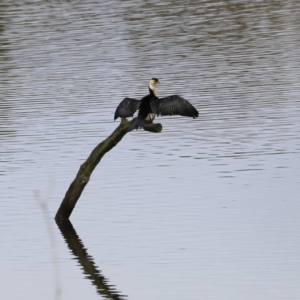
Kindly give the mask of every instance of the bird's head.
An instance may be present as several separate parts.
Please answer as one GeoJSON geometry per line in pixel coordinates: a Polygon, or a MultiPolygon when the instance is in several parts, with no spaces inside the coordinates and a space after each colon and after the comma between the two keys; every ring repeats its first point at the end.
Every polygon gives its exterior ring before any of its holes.
{"type": "Polygon", "coordinates": [[[153,92],[155,96],[157,96],[156,89],[155,91],[155,86],[160,83],[158,79],[156,78],[152,78],[149,82],[149,89],[150,93],[153,92]]]}

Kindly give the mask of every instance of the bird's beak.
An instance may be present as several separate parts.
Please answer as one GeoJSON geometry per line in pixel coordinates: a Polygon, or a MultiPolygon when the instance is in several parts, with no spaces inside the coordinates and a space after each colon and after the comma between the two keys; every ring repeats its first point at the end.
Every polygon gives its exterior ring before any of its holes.
{"type": "Polygon", "coordinates": [[[160,81],[157,81],[157,84],[160,84],[160,81]]]}

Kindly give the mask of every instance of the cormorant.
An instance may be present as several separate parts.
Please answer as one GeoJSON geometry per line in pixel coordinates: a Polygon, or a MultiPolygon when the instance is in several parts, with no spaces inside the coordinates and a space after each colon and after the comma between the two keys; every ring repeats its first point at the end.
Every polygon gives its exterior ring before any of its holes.
{"type": "Polygon", "coordinates": [[[188,101],[177,95],[173,95],[163,98],[158,98],[155,86],[161,82],[156,78],[152,78],[149,83],[149,95],[145,96],[140,100],[129,98],[125,98],[118,106],[115,112],[114,121],[119,117],[124,118],[133,116],[136,111],[139,110],[138,116],[136,120],[132,123],[128,130],[129,131],[136,129],[143,128],[147,124],[152,123],[156,115],[158,116],[161,115],[163,116],[168,115],[177,115],[186,116],[190,117],[197,118],[199,114],[195,107],[188,102],[188,101]]]}

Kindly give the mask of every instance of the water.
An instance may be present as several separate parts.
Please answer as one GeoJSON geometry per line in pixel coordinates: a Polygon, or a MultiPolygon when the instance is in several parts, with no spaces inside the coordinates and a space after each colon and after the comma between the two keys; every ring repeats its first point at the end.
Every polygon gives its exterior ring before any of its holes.
{"type": "Polygon", "coordinates": [[[300,292],[300,236],[299,232],[300,156],[300,37],[300,6],[297,1],[190,1],[183,5],[181,1],[158,2],[112,1],[105,3],[94,1],[10,1],[0,3],[0,91],[0,134],[1,242],[0,299],[55,299],[55,288],[62,287],[61,299],[195,299],[298,299],[300,292]],[[148,81],[152,77],[160,78],[159,95],[179,94],[192,102],[199,110],[201,116],[196,120],[179,117],[157,118],[163,125],[163,133],[157,134],[140,131],[127,134],[121,142],[104,157],[94,172],[71,217],[73,226],[60,230],[52,219],[79,167],[95,146],[109,135],[119,124],[113,121],[114,109],[125,96],[140,98],[146,94],[148,81]],[[41,200],[47,202],[46,218],[40,206],[41,200]]]}

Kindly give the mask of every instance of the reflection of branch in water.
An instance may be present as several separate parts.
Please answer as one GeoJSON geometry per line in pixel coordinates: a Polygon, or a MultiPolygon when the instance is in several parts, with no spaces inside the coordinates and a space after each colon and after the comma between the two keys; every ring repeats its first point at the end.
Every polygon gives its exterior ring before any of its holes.
{"type": "Polygon", "coordinates": [[[125,299],[126,296],[120,294],[115,290],[113,286],[108,284],[108,279],[103,276],[100,271],[96,267],[92,257],[88,254],[86,249],[83,244],[69,220],[62,221],[57,221],[57,224],[69,248],[84,270],[84,274],[88,275],[86,278],[90,279],[93,285],[97,286],[97,293],[106,298],[116,300],[120,300],[125,299]]]}
{"type": "MultiPolygon", "coordinates": [[[[56,300],[60,300],[61,298],[61,292],[62,292],[60,280],[60,276],[58,260],[57,248],[56,246],[55,235],[52,226],[50,213],[49,213],[46,201],[41,199],[37,190],[35,193],[35,198],[40,207],[44,217],[47,230],[50,241],[53,263],[54,276],[55,288],[55,298],[56,300]]],[[[49,196],[50,192],[48,192],[49,196]]]]}

